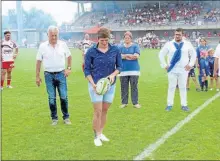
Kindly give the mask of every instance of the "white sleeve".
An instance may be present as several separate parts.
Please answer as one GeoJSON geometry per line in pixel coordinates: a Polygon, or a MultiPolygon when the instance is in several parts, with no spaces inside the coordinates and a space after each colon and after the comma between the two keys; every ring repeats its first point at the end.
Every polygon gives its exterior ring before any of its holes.
{"type": "Polygon", "coordinates": [[[214,57],[219,58],[220,58],[220,43],[216,48],[214,55],[214,57]]]}
{"type": "Polygon", "coordinates": [[[168,41],[163,47],[159,53],[159,58],[161,67],[163,68],[167,67],[167,62],[166,64],[165,55],[166,57],[169,52],[169,49],[168,48],[170,43],[168,41]]]}
{"type": "Polygon", "coordinates": [[[189,42],[188,46],[189,44],[189,51],[190,59],[189,66],[193,67],[194,66],[196,62],[197,54],[192,44],[189,42]]]}
{"type": "Polygon", "coordinates": [[[38,52],[36,58],[36,60],[38,60],[42,61],[43,59],[43,48],[42,43],[39,47],[38,52]]]}

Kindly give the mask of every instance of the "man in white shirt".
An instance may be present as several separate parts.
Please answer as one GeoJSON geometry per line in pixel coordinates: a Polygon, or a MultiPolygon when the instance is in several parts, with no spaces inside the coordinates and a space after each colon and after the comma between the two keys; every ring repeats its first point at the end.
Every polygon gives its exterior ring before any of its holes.
{"type": "Polygon", "coordinates": [[[66,77],[70,76],[71,70],[71,59],[72,61],[71,53],[65,42],[58,40],[59,31],[57,27],[55,26],[50,26],[48,29],[48,41],[45,42],[40,45],[37,55],[36,60],[37,58],[36,67],[36,82],[37,86],[40,86],[41,82],[42,82],[40,76],[41,63],[43,62],[44,70],[45,81],[49,99],[49,105],[51,113],[52,121],[52,125],[57,125],[58,121],[57,111],[56,98],[56,88],[57,88],[60,98],[61,108],[63,115],[63,119],[65,124],[71,124],[70,119],[69,121],[68,105],[68,101],[67,88],[66,77]],[[65,66],[65,60],[67,57],[67,69],[65,66]]]}
{"type": "Polygon", "coordinates": [[[160,64],[161,62],[161,67],[165,69],[168,73],[168,90],[167,105],[166,110],[169,111],[172,109],[174,102],[174,98],[176,86],[178,85],[180,93],[182,110],[186,111],[190,111],[187,105],[187,95],[186,88],[188,73],[190,69],[194,66],[196,59],[196,52],[192,45],[189,41],[183,40],[183,29],[179,28],[175,30],[174,40],[167,42],[161,50],[159,54],[160,64]],[[166,63],[165,58],[167,55],[168,59],[166,63]]]}
{"type": "Polygon", "coordinates": [[[6,72],[7,74],[7,88],[14,88],[11,85],[11,78],[12,68],[14,68],[14,61],[16,58],[18,54],[18,47],[15,42],[11,40],[11,32],[9,31],[5,31],[4,34],[4,40],[1,41],[1,60],[2,64],[1,69],[2,67],[1,80],[1,90],[3,90],[3,88],[6,72]]]}
{"type": "Polygon", "coordinates": [[[85,34],[84,39],[81,43],[81,49],[83,52],[82,56],[83,58],[82,69],[84,72],[84,63],[85,55],[87,51],[92,45],[93,43],[90,39],[90,38],[89,34],[85,34]]]}
{"type": "Polygon", "coordinates": [[[220,89],[219,85],[220,87],[220,78],[219,80],[220,74],[220,44],[218,44],[218,46],[216,48],[214,55],[215,59],[214,66],[214,77],[217,78],[217,86],[219,86],[215,88],[217,88],[217,92],[219,92],[220,91],[219,87],[220,89]]]}

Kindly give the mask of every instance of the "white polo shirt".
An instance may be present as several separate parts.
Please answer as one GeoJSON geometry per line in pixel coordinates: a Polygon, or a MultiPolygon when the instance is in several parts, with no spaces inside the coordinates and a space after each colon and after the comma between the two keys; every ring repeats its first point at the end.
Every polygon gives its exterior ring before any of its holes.
{"type": "MultiPolygon", "coordinates": [[[[182,48],[181,51],[182,52],[180,61],[178,61],[171,71],[172,72],[176,73],[180,73],[185,72],[185,67],[188,63],[189,65],[189,66],[193,67],[196,61],[196,52],[194,48],[190,42],[185,40],[183,40],[184,43],[182,48]]],[[[159,54],[160,64],[161,62],[161,67],[164,68],[167,66],[170,66],[170,62],[172,59],[176,50],[175,46],[174,45],[174,40],[167,42],[161,50],[159,54]],[[168,56],[167,61],[165,60],[165,56],[168,56]]]]}
{"type": "Polygon", "coordinates": [[[215,58],[218,58],[218,66],[219,64],[218,71],[218,76],[220,76],[220,44],[218,44],[218,46],[216,48],[214,55],[215,58]]]}
{"type": "Polygon", "coordinates": [[[62,41],[58,40],[56,46],[55,44],[55,49],[50,43],[49,45],[49,41],[47,41],[41,44],[38,51],[36,58],[36,59],[41,61],[43,62],[44,70],[44,71],[53,72],[57,72],[61,71],[65,69],[65,61],[67,57],[71,56],[71,53],[66,43],[62,41]]]}

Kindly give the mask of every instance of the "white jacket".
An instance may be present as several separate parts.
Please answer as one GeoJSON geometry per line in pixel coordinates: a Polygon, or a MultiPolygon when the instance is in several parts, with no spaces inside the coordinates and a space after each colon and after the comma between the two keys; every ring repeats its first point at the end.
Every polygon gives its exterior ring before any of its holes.
{"type": "MultiPolygon", "coordinates": [[[[182,53],[181,58],[176,64],[170,72],[180,73],[185,71],[185,67],[188,63],[192,68],[195,64],[196,60],[196,52],[193,46],[189,41],[183,40],[181,41],[184,42],[183,46],[181,50],[182,53]]],[[[159,53],[159,56],[161,67],[164,68],[168,66],[170,66],[170,62],[172,59],[176,50],[175,46],[174,45],[175,40],[173,40],[168,42],[164,45],[164,46],[159,53]],[[167,62],[165,58],[165,57],[167,56],[167,62]]]]}

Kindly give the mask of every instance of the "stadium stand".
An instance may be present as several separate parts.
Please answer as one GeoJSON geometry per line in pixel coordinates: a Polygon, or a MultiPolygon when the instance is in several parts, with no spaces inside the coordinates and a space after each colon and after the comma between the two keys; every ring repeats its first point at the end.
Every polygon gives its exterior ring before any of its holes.
{"type": "Polygon", "coordinates": [[[215,24],[219,22],[220,18],[220,10],[217,8],[211,8],[211,6],[205,5],[201,2],[195,2],[191,3],[183,2],[179,3],[173,2],[159,6],[158,7],[158,3],[150,4],[146,2],[146,4],[137,4],[132,9],[128,8],[122,9],[122,8],[117,12],[114,11],[106,13],[107,12],[99,12],[97,11],[87,12],[77,19],[67,30],[73,30],[77,28],[83,29],[96,26],[104,26],[113,29],[117,29],[127,27],[139,27],[158,26],[156,27],[169,26],[186,25],[193,26],[195,25],[200,26],[206,24],[215,24]]]}

